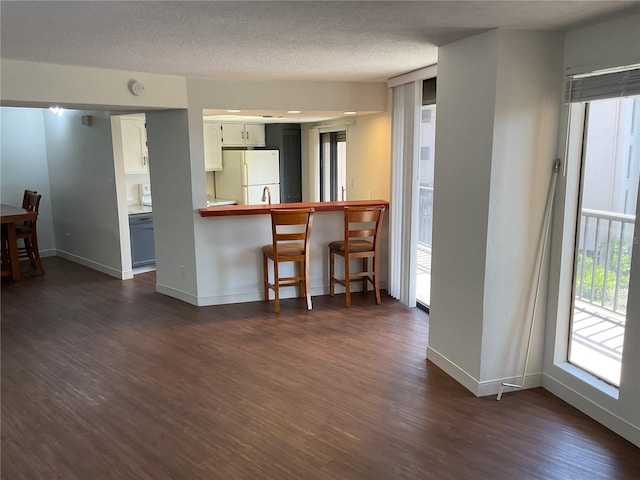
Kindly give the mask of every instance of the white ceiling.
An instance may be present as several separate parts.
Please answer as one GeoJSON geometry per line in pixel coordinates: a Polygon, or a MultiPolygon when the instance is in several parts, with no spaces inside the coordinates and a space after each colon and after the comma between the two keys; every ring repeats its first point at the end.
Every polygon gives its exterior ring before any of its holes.
{"type": "Polygon", "coordinates": [[[2,58],[230,80],[256,80],[381,81],[435,63],[437,59],[437,46],[492,28],[566,30],[623,14],[640,6],[638,1],[393,1],[362,2],[358,1],[327,2],[321,1],[235,1],[231,2],[209,1],[48,1],[42,2],[1,0],[0,5],[0,49],[2,58]]]}

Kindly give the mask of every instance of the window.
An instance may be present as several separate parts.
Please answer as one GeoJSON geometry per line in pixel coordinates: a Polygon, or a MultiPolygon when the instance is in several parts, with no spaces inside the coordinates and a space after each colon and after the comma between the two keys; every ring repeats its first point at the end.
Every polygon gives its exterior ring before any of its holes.
{"type": "Polygon", "coordinates": [[[343,201],[347,199],[346,190],[346,163],[347,141],[346,130],[340,130],[320,133],[320,201],[343,201]]]}
{"type": "Polygon", "coordinates": [[[632,258],[640,166],[640,132],[636,131],[640,116],[640,97],[595,99],[582,103],[572,103],[572,114],[584,109],[584,119],[582,137],[581,175],[579,189],[577,222],[575,233],[573,288],[568,357],[570,362],[612,385],[619,387],[631,264],[639,260],[632,258]]]}

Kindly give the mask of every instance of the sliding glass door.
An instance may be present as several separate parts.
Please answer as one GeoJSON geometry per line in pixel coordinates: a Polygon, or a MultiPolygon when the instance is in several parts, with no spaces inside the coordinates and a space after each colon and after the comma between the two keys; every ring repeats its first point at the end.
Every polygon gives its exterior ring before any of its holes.
{"type": "Polygon", "coordinates": [[[433,208],[435,131],[436,105],[427,105],[422,107],[421,112],[419,166],[418,240],[417,245],[417,266],[416,301],[428,307],[430,303],[431,269],[432,221],[433,208]]]}
{"type": "Polygon", "coordinates": [[[418,228],[417,251],[416,300],[419,305],[428,308],[431,302],[431,274],[433,207],[435,147],[436,117],[436,78],[431,78],[423,81],[422,102],[420,120],[419,156],[418,175],[418,228]]]}
{"type": "Polygon", "coordinates": [[[582,163],[574,255],[573,302],[568,361],[616,387],[620,385],[621,366],[631,265],[640,259],[632,258],[637,206],[640,165],[640,97],[600,99],[572,105],[573,109],[584,109],[585,116],[582,147],[582,163]]]}
{"type": "Polygon", "coordinates": [[[346,159],[347,145],[346,130],[340,130],[320,133],[320,197],[321,201],[346,201],[346,159]]]}

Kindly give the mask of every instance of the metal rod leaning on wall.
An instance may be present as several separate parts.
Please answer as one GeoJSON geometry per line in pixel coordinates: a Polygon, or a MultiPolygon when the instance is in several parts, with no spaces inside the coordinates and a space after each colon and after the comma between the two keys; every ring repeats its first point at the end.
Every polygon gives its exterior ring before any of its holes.
{"type": "Polygon", "coordinates": [[[560,164],[560,160],[556,159],[553,164],[553,170],[548,193],[539,246],[537,259],[538,267],[533,298],[530,302],[530,307],[531,313],[529,331],[522,376],[519,384],[503,382],[497,396],[497,401],[501,400],[505,387],[520,389],[524,388],[525,381],[529,358],[531,344],[534,327],[540,287],[541,281],[541,276],[546,249],[547,244],[556,185],[560,164]]]}

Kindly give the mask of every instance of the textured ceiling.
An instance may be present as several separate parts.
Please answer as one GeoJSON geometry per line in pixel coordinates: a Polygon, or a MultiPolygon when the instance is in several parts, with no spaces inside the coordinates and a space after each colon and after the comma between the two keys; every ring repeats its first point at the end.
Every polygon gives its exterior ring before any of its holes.
{"type": "Polygon", "coordinates": [[[638,1],[461,1],[366,2],[352,1],[334,2],[312,1],[283,2],[275,1],[244,2],[192,1],[129,1],[43,2],[2,0],[0,4],[1,29],[0,50],[2,58],[230,80],[327,80],[379,81],[435,63],[437,59],[437,46],[492,28],[564,30],[621,15],[640,6],[638,1]]]}

